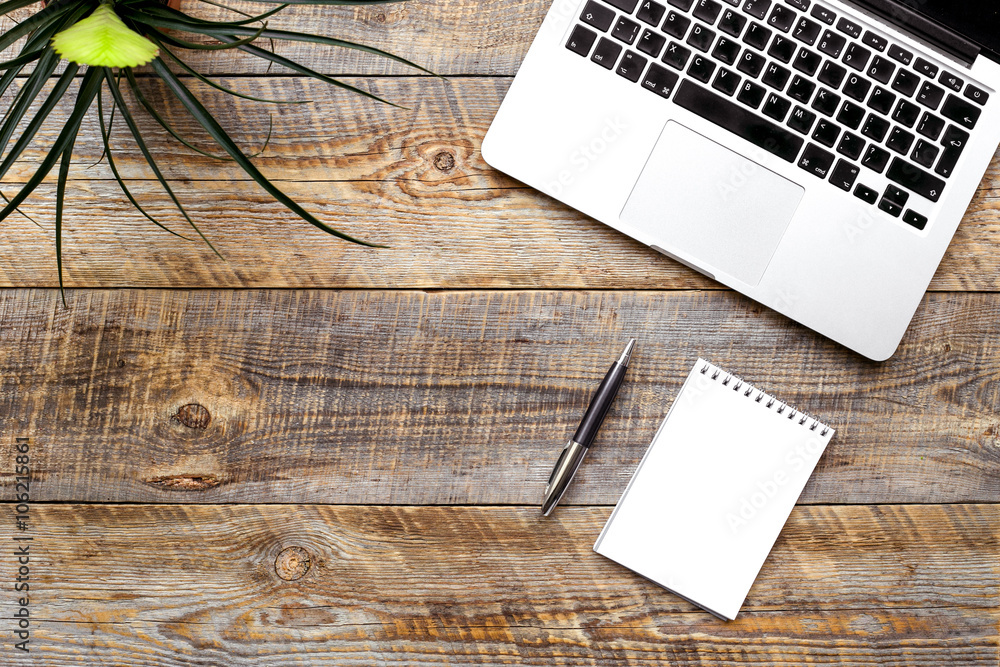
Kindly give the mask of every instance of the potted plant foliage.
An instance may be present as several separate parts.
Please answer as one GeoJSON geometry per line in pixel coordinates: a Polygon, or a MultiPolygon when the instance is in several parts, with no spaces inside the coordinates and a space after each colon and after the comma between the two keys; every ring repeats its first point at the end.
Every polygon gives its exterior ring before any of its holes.
{"type": "MultiPolygon", "coordinates": [[[[215,0],[190,0],[229,10],[235,18],[231,21],[208,20],[191,15],[165,0],[50,0],[29,16],[0,34],[0,81],[0,96],[19,83],[0,123],[0,180],[4,177],[30,144],[54,107],[65,97],[75,95],[69,115],[36,171],[12,197],[3,196],[0,221],[13,214],[52,170],[57,169],[56,187],[55,238],[60,290],[63,286],[61,231],[68,173],[82,120],[95,107],[108,165],[126,198],[145,217],[167,231],[173,232],[142,208],[120,176],[109,141],[111,127],[117,117],[128,127],[136,144],[159,183],[190,226],[218,254],[191,219],[169,185],[143,137],[135,112],[140,108],[175,139],[196,152],[234,162],[274,198],[303,219],[325,231],[353,243],[372,245],[328,226],[287,196],[260,172],[188,86],[197,81],[234,96],[261,102],[270,102],[231,90],[212,80],[186,61],[188,51],[236,50],[314,79],[384,102],[372,94],[314,70],[273,51],[275,41],[298,41],[360,50],[427,70],[382,50],[331,37],[269,28],[267,20],[293,4],[370,5],[387,0],[290,0],[258,15],[250,15],[215,0]],[[223,151],[217,156],[198,148],[176,131],[140,90],[134,69],[147,66],[223,151]],[[56,81],[43,98],[42,91],[51,77],[56,81]]],[[[38,0],[9,0],[0,3],[0,16],[34,5],[38,0]]]]}

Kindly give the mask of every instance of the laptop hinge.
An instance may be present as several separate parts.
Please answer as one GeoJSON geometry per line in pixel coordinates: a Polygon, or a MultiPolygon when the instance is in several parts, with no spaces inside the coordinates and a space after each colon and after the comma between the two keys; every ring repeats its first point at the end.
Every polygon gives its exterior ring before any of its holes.
{"type": "Polygon", "coordinates": [[[845,0],[850,4],[867,11],[914,36],[921,41],[943,52],[965,64],[971,66],[979,55],[981,49],[978,45],[959,35],[903,4],[892,0],[845,0]]]}

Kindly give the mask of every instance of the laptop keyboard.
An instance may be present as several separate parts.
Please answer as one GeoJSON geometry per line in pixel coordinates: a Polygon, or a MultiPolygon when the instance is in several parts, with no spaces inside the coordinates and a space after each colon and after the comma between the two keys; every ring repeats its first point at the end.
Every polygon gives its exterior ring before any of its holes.
{"type": "Polygon", "coordinates": [[[760,147],[920,230],[929,222],[918,210],[930,208],[913,197],[938,202],[989,97],[988,92],[827,8],[810,0],[665,0],[666,5],[649,0],[588,0],[567,42],[568,49],[760,147]],[[882,174],[890,183],[881,193],[865,184],[867,175],[882,174]]]}

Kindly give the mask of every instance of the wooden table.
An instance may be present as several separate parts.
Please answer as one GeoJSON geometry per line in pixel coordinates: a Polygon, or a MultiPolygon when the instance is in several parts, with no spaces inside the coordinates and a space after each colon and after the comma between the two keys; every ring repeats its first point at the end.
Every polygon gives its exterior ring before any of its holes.
{"type": "MultiPolygon", "coordinates": [[[[93,120],[78,141],[65,243],[68,309],[59,303],[53,244],[54,185],[44,185],[26,209],[44,228],[16,216],[4,221],[0,269],[0,402],[4,514],[0,553],[2,665],[792,665],[997,666],[1000,632],[1000,174],[992,167],[896,356],[874,364],[488,168],[479,144],[546,9],[547,0],[416,0],[360,10],[300,7],[271,23],[356,38],[418,61],[449,78],[433,79],[364,55],[294,44],[281,52],[405,105],[399,110],[216,52],[202,58],[227,86],[260,95],[312,100],[312,104],[277,107],[230,101],[199,88],[248,152],[260,148],[272,113],[275,134],[256,164],[311,210],[344,231],[391,246],[373,251],[334,240],[287,213],[233,166],[192,155],[146,123],[152,142],[196,221],[227,259],[160,231],[126,205],[105,165],[86,169],[101,153],[93,120]],[[724,623],[591,552],[592,543],[696,356],[733,368],[839,428],[735,622],[724,623]],[[594,450],[561,508],[546,520],[537,509],[550,466],[612,358],[631,335],[640,340],[632,369],[594,450]],[[30,655],[13,649],[17,536],[30,536],[30,655]],[[32,475],[28,530],[15,528],[15,438],[27,438],[32,475]]],[[[116,128],[117,160],[142,200],[180,230],[181,224],[121,127],[116,128]]],[[[145,84],[181,132],[202,136],[153,82],[145,84]]],[[[39,164],[40,147],[7,180],[7,194],[39,164]]]]}

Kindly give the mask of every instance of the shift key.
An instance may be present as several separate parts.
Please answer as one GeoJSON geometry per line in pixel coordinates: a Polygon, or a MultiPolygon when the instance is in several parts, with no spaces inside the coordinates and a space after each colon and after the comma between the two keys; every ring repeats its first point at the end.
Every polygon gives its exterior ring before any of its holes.
{"type": "Polygon", "coordinates": [[[674,102],[683,108],[727,130],[788,162],[793,162],[804,142],[802,138],[760,117],[726,98],[711,92],[685,79],[675,93],[674,102]]]}
{"type": "Polygon", "coordinates": [[[934,202],[939,200],[946,183],[939,178],[910,163],[904,161],[899,158],[894,158],[886,174],[889,179],[905,188],[934,202]]]}

